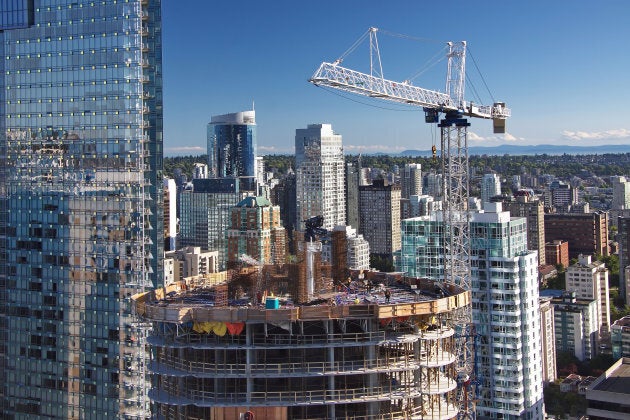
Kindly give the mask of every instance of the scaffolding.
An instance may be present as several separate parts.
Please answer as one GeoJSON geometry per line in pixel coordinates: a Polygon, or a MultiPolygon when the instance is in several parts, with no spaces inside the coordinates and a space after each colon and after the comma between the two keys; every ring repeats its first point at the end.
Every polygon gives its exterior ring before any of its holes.
{"type": "Polygon", "coordinates": [[[357,272],[350,272],[350,281],[340,290],[336,287],[318,289],[321,279],[316,279],[314,298],[302,303],[292,301],[306,288],[295,283],[305,283],[305,260],[291,268],[292,264],[267,267],[269,291],[263,303],[248,295],[247,282],[232,276],[230,283],[240,282],[243,295],[230,297],[228,306],[217,305],[217,285],[190,287],[185,282],[175,283],[163,289],[137,294],[132,299],[136,313],[154,326],[150,337],[152,389],[149,394],[155,413],[169,419],[205,418],[209,419],[232,418],[249,411],[262,418],[293,419],[321,418],[369,419],[452,419],[458,416],[457,350],[453,312],[470,306],[470,292],[451,284],[437,286],[433,281],[406,277],[399,273],[366,272],[360,279],[357,272]]]}

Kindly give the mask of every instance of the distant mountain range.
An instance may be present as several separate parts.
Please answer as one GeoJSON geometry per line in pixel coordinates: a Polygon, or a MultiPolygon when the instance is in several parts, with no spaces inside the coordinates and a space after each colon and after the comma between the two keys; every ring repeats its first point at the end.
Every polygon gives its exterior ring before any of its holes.
{"type": "MultiPolygon", "coordinates": [[[[566,154],[573,155],[630,153],[630,144],[624,145],[580,146],[554,145],[534,145],[530,146],[510,145],[504,145],[489,147],[481,147],[475,146],[467,148],[469,155],[532,155],[540,155],[544,154],[553,155],[559,155],[566,154]]],[[[406,150],[399,153],[400,156],[419,156],[428,157],[432,154],[430,150],[406,150]]]]}

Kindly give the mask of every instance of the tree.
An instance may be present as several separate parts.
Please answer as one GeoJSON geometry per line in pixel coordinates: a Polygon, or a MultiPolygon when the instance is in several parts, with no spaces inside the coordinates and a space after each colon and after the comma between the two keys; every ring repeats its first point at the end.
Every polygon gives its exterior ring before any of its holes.
{"type": "Polygon", "coordinates": [[[566,286],[566,273],[567,272],[563,271],[558,273],[556,276],[552,278],[547,280],[546,288],[548,289],[557,290],[565,290],[566,286]]]}
{"type": "Polygon", "coordinates": [[[598,255],[598,260],[604,262],[605,266],[609,271],[609,285],[612,287],[619,287],[619,272],[620,268],[619,263],[619,259],[618,255],[612,255],[604,256],[598,255]]]}
{"type": "Polygon", "coordinates": [[[575,356],[572,352],[566,351],[558,351],[556,354],[556,363],[557,369],[559,376],[567,376],[572,373],[577,373],[580,362],[575,356]]]}
{"type": "Polygon", "coordinates": [[[613,225],[609,226],[609,238],[607,239],[614,241],[616,237],[617,231],[618,230],[616,226],[611,226],[613,225]]]}
{"type": "Polygon", "coordinates": [[[616,304],[611,306],[611,323],[628,315],[630,315],[630,306],[626,305],[621,306],[617,306],[616,304]]]}
{"type": "Polygon", "coordinates": [[[391,259],[387,257],[383,257],[377,254],[370,254],[370,267],[382,272],[392,272],[396,270],[391,259]]]}

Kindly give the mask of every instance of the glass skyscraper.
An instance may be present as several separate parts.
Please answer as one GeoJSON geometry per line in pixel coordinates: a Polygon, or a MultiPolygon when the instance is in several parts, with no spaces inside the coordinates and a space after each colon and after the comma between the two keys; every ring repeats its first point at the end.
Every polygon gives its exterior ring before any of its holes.
{"type": "Polygon", "coordinates": [[[257,144],[256,139],[256,133],[255,110],[214,116],[208,125],[207,134],[208,164],[210,172],[210,177],[252,177],[257,176],[255,162],[257,144]]]}
{"type": "Polygon", "coordinates": [[[248,177],[236,178],[192,179],[192,188],[183,191],[179,196],[179,210],[180,224],[179,241],[181,246],[198,246],[205,250],[219,251],[218,264],[221,270],[226,269],[227,259],[227,232],[230,226],[232,210],[241,200],[248,196],[256,196],[256,190],[255,179],[248,177]]]}
{"type": "Polygon", "coordinates": [[[157,284],[162,277],[162,129],[161,6],[159,0],[0,0],[0,382],[0,410],[7,419],[60,418],[146,418],[148,405],[144,377],[144,329],[130,313],[129,296],[157,284]]]}

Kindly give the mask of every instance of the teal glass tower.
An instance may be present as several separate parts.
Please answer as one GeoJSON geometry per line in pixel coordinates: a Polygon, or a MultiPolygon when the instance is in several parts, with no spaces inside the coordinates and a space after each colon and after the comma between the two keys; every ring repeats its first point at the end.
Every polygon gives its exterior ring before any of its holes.
{"type": "Polygon", "coordinates": [[[0,407],[4,419],[73,418],[144,418],[149,416],[145,382],[144,326],[130,313],[129,296],[157,285],[162,277],[162,134],[161,5],[159,0],[0,0],[0,407]]]}

